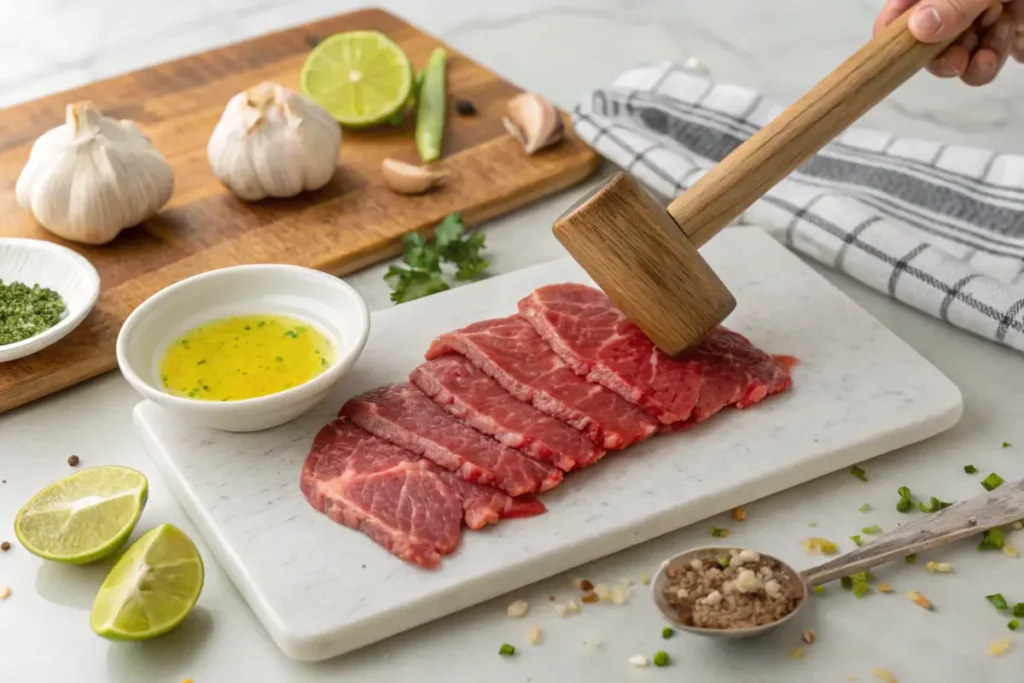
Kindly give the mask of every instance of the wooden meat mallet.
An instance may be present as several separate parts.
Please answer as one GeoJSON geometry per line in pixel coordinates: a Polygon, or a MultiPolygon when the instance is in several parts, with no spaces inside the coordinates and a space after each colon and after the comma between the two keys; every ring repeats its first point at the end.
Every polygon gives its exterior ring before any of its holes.
{"type": "Polygon", "coordinates": [[[874,38],[788,109],[735,150],[668,206],[667,211],[630,175],[621,172],[573,205],[553,226],[554,235],[618,307],[666,354],[675,355],[698,343],[733,311],[737,302],[697,250],[810,157],[937,56],[950,44],[922,44],[909,32],[909,11],[874,38]]]}

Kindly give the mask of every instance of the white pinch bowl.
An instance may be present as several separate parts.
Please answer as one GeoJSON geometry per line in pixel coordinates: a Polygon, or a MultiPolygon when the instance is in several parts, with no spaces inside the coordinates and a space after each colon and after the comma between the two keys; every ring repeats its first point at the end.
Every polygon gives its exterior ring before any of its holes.
{"type": "Polygon", "coordinates": [[[42,240],[23,238],[0,238],[0,279],[6,284],[17,281],[30,286],[37,284],[55,291],[62,297],[66,307],[65,314],[56,325],[33,337],[0,347],[0,363],[16,360],[35,353],[54,344],[72,332],[85,318],[94,307],[100,292],[100,279],[96,270],[86,258],[63,246],[42,240]]]}
{"type": "Polygon", "coordinates": [[[370,322],[367,306],[358,293],[341,279],[316,270],[290,265],[245,265],[209,271],[183,280],[158,292],[133,311],[120,330],[116,348],[118,365],[126,380],[145,398],[189,422],[230,432],[249,432],[272,428],[290,421],[322,401],[353,365],[362,351],[368,338],[370,322]],[[305,383],[278,393],[244,400],[217,402],[178,397],[165,392],[160,379],[159,364],[168,346],[188,331],[203,323],[231,316],[249,314],[284,315],[300,319],[316,327],[330,340],[335,350],[335,361],[322,373],[305,383]]]}

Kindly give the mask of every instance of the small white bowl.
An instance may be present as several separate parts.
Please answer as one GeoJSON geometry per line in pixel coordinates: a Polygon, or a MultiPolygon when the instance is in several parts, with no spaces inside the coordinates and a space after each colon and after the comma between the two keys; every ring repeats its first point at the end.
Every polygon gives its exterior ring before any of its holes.
{"type": "Polygon", "coordinates": [[[340,279],[319,271],[292,265],[246,265],[210,271],[185,279],[158,292],[135,309],[122,326],[117,341],[117,358],[119,367],[126,380],[145,398],[192,423],[232,432],[251,432],[275,427],[294,419],[321,401],[352,366],[365,346],[369,331],[369,313],[364,301],[352,287],[340,279]],[[303,320],[315,326],[331,341],[336,351],[335,361],[323,373],[303,384],[281,392],[251,399],[221,402],[195,400],[171,395],[163,390],[158,367],[168,346],[187,332],[202,323],[226,317],[247,314],[287,315],[303,320]]]}
{"type": "Polygon", "coordinates": [[[37,352],[59,341],[75,329],[94,307],[100,292],[100,279],[96,270],[88,260],[70,249],[47,241],[24,238],[0,238],[0,279],[6,284],[17,281],[30,286],[36,284],[56,291],[64,301],[67,310],[57,325],[33,337],[11,344],[0,346],[0,363],[16,360],[37,352]]]}

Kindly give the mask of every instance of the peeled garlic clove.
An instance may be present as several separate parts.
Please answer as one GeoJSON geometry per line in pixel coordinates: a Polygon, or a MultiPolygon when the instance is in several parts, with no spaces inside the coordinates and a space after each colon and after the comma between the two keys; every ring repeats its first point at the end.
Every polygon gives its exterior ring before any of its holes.
{"type": "Polygon", "coordinates": [[[391,189],[397,193],[408,195],[421,194],[440,184],[447,175],[445,172],[433,168],[418,166],[397,160],[388,158],[382,162],[381,169],[384,182],[391,189]]]}
{"type": "Polygon", "coordinates": [[[319,189],[330,181],[336,170],[342,135],[341,128],[325,109],[310,100],[277,84],[265,82],[231,97],[210,138],[207,149],[208,161],[215,176],[234,194],[243,200],[256,201],[269,197],[283,198],[295,196],[301,192],[319,189]]]}
{"type": "Polygon", "coordinates": [[[507,116],[503,118],[503,123],[507,131],[523,145],[527,154],[532,154],[561,140],[564,134],[564,125],[557,109],[547,100],[539,95],[524,92],[508,101],[507,108],[507,116]]]}
{"type": "Polygon", "coordinates": [[[71,241],[96,245],[110,242],[124,229],[137,225],[156,214],[173,194],[174,174],[171,166],[134,122],[106,117],[89,101],[68,104],[65,123],[43,134],[34,143],[27,163],[16,183],[16,199],[46,230],[71,241]]]}

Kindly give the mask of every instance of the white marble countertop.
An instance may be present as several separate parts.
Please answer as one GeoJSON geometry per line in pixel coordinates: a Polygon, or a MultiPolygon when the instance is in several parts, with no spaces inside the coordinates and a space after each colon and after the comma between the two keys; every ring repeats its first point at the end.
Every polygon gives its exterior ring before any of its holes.
{"type": "MultiPolygon", "coordinates": [[[[876,572],[898,592],[861,599],[832,589],[797,628],[766,640],[725,646],[692,638],[659,639],[660,624],[640,587],[629,606],[599,606],[562,621],[547,608],[547,595],[569,595],[568,577],[558,577],[516,593],[534,606],[526,621],[509,621],[504,613],[510,595],[342,658],[314,665],[291,663],[277,651],[220,569],[211,560],[200,606],[178,631],[153,642],[130,645],[106,643],[89,632],[87,612],[107,566],[73,568],[44,564],[16,546],[0,556],[0,581],[13,591],[0,605],[0,668],[4,680],[81,683],[271,681],[628,681],[632,680],[815,681],[873,680],[871,668],[888,668],[902,681],[1018,680],[1024,643],[982,597],[1001,590],[1010,601],[1024,601],[1020,561],[962,544],[930,555],[955,564],[953,574],[927,574],[922,566],[892,565],[876,572]],[[625,660],[662,649],[672,654],[674,670],[635,670],[625,660]],[[819,635],[800,661],[789,657],[805,626],[819,635]],[[1010,634],[1016,650],[1001,658],[987,656],[986,645],[1010,634]],[[914,606],[901,595],[911,589],[925,593],[938,607],[932,614],[914,606]],[[534,649],[524,645],[523,631],[533,623],[545,629],[545,642],[534,649]],[[523,645],[520,656],[508,661],[495,654],[502,641],[523,645]]],[[[382,5],[423,26],[511,79],[568,107],[581,92],[637,62],[697,55],[722,79],[757,87],[783,101],[796,97],[865,40],[881,0],[761,2],[757,0],[579,0],[484,3],[471,0],[392,0],[382,5]]],[[[902,520],[894,508],[898,485],[949,500],[979,494],[978,478],[963,474],[965,463],[1012,478],[1024,477],[1024,374],[1020,355],[940,324],[832,273],[829,278],[944,371],[962,389],[967,407],[961,423],[943,436],[868,463],[866,485],[844,471],[748,506],[748,522],[714,521],[734,529],[736,543],[759,546],[807,566],[799,541],[810,534],[841,541],[870,523],[889,529],[902,520]],[[856,511],[866,501],[875,508],[870,514],[856,511]]],[[[7,105],[111,75],[357,7],[348,0],[38,0],[0,3],[0,105],[7,105]]],[[[116,372],[0,418],[0,538],[9,534],[16,509],[37,489],[68,472],[66,457],[75,452],[86,466],[116,462],[140,468],[151,478],[150,501],[139,528],[170,521],[200,539],[148,459],[131,428],[131,409],[138,398],[116,372]]],[[[1024,80],[1019,69],[978,91],[920,76],[867,116],[871,126],[901,133],[1024,153],[1024,80]]],[[[563,256],[548,227],[577,190],[489,225],[488,241],[496,273],[563,256]]],[[[641,575],[673,551],[706,541],[707,525],[698,525],[577,570],[594,581],[641,575]]],[[[388,305],[380,267],[350,277],[374,309],[388,305]]],[[[1024,531],[1011,540],[1024,548],[1024,531]]]]}

